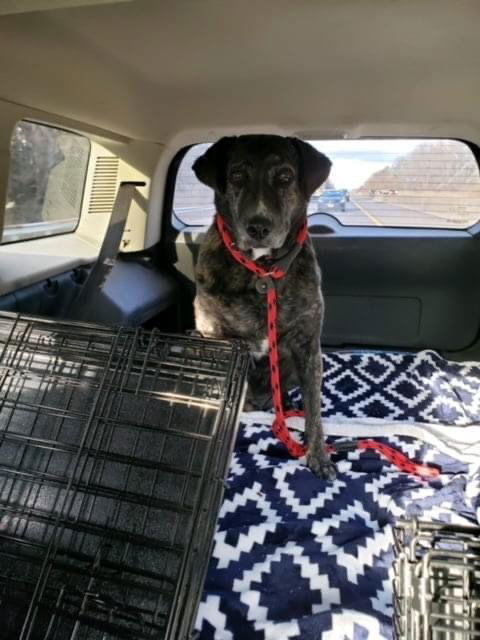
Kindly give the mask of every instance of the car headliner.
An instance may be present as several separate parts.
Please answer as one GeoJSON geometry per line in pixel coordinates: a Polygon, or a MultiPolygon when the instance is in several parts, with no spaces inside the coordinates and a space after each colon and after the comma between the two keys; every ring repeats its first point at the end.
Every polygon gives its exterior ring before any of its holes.
{"type": "Polygon", "coordinates": [[[96,0],[42,0],[36,7],[91,3],[87,6],[57,10],[27,11],[35,4],[30,0],[5,3],[9,13],[0,17],[0,98],[138,139],[163,143],[182,133],[192,140],[214,138],[219,131],[242,130],[288,131],[311,137],[353,135],[435,135],[478,138],[480,85],[478,62],[480,58],[480,3],[476,0],[315,0],[244,0],[238,3],[215,0],[137,0],[91,5],[96,0]]]}

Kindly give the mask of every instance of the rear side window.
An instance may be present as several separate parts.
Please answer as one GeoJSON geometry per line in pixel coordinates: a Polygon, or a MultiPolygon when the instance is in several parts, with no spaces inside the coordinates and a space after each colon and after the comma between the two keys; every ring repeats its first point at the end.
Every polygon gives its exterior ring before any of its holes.
{"type": "Polygon", "coordinates": [[[173,206],[173,216],[182,224],[188,226],[208,226],[212,221],[215,210],[213,202],[214,197],[212,189],[200,182],[196,177],[192,169],[192,166],[196,159],[204,153],[212,145],[208,143],[203,144],[197,144],[190,148],[183,158],[178,169],[175,187],[173,206]]]}
{"type": "MultiPolygon", "coordinates": [[[[441,139],[363,139],[359,140],[309,140],[311,144],[327,155],[333,163],[329,179],[311,198],[307,214],[326,213],[334,216],[344,225],[465,229],[480,220],[480,176],[478,164],[469,146],[461,141],[441,139]]],[[[198,182],[191,168],[194,160],[208,148],[208,144],[192,146],[183,159],[177,175],[173,207],[175,217],[186,226],[204,226],[210,224],[214,213],[212,191],[198,182]]]]}
{"type": "Polygon", "coordinates": [[[90,141],[82,136],[56,128],[26,121],[21,121],[16,125],[11,138],[10,157],[10,166],[2,243],[6,243],[25,240],[74,231],[79,221],[90,150],[90,141]]]}

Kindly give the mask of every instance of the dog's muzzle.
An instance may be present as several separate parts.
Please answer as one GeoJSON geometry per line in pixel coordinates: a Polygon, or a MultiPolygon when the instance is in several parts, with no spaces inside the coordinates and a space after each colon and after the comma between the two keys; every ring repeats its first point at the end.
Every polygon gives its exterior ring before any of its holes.
{"type": "Polygon", "coordinates": [[[267,218],[258,216],[250,218],[246,225],[246,231],[249,237],[257,241],[261,241],[266,239],[272,230],[272,221],[267,218]]]}

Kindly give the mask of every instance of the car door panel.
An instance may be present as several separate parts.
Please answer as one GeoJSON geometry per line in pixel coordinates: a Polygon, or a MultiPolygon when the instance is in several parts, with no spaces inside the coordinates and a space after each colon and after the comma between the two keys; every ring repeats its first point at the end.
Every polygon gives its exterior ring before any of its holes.
{"type": "MultiPolygon", "coordinates": [[[[396,348],[433,348],[441,350],[459,350],[467,348],[475,339],[479,331],[480,299],[477,274],[480,273],[480,237],[466,230],[412,229],[343,226],[332,216],[317,213],[309,218],[309,230],[323,275],[323,286],[326,308],[322,339],[325,346],[376,346],[396,348]]],[[[189,285],[184,287],[184,293],[192,299],[194,292],[194,268],[203,234],[199,228],[184,229],[181,233],[171,228],[165,238],[175,268],[189,285]]]]}

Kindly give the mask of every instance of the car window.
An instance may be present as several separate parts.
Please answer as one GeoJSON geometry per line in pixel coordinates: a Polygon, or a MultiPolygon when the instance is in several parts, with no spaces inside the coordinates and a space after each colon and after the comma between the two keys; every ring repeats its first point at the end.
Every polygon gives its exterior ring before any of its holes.
{"type": "Polygon", "coordinates": [[[175,186],[173,205],[173,215],[182,223],[188,226],[206,226],[211,223],[215,210],[213,202],[213,191],[197,179],[192,169],[192,166],[196,159],[204,153],[212,145],[208,143],[203,144],[197,144],[190,148],[181,161],[178,171],[175,186]]]}
{"type": "Polygon", "coordinates": [[[2,243],[20,241],[74,231],[79,221],[90,150],[90,141],[83,136],[52,127],[22,120],[15,127],[12,135],[10,149],[10,165],[2,243]]]}
{"type": "MultiPolygon", "coordinates": [[[[307,214],[326,213],[333,215],[344,225],[400,227],[466,228],[480,220],[480,176],[478,164],[469,146],[463,142],[445,139],[363,139],[359,140],[310,140],[309,142],[332,159],[332,171],[326,183],[312,196],[307,214]]],[[[208,148],[210,144],[200,144],[191,148],[183,158],[177,176],[174,196],[173,211],[177,219],[187,226],[204,226],[210,224],[214,214],[212,191],[197,180],[191,168],[194,160],[208,148]]]]}

